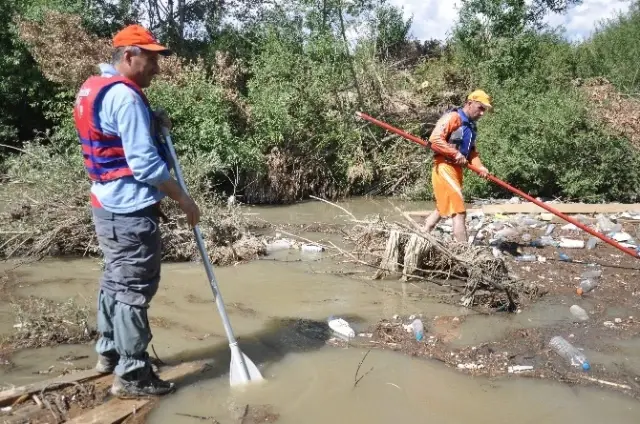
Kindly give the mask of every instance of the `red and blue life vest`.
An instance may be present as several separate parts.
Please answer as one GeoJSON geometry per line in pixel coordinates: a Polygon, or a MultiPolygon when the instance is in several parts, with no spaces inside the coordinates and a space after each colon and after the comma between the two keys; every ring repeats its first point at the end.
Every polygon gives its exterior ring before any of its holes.
{"type": "Polygon", "coordinates": [[[447,113],[453,112],[457,112],[461,121],[461,125],[452,132],[446,141],[454,147],[468,158],[469,153],[474,149],[477,135],[477,128],[474,122],[470,120],[464,113],[461,108],[455,107],[448,110],[447,113]],[[470,142],[468,146],[463,146],[463,136],[465,128],[469,128],[472,134],[470,142]]]}
{"type": "Polygon", "coordinates": [[[90,76],[81,87],[77,96],[74,109],[74,119],[80,142],[84,159],[84,164],[90,179],[97,182],[106,182],[133,175],[126,159],[121,138],[116,134],[109,134],[104,132],[101,127],[99,118],[100,104],[107,90],[116,84],[125,84],[137,92],[144,102],[148,109],[151,117],[151,127],[152,135],[158,146],[158,151],[163,160],[168,163],[165,149],[161,146],[155,130],[157,126],[148,99],[137,84],[125,77],[121,76],[106,77],[100,76],[90,76]]]}

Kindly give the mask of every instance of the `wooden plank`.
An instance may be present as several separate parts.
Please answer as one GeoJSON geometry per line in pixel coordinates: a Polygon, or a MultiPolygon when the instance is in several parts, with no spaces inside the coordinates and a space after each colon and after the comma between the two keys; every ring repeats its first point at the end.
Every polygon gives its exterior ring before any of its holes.
{"type": "MultiPolygon", "coordinates": [[[[158,398],[130,399],[124,399],[114,398],[109,401],[83,414],[71,419],[66,423],[73,424],[112,424],[120,422],[138,411],[143,407],[158,398]]],[[[211,361],[195,361],[180,364],[172,367],[160,372],[160,377],[165,380],[174,381],[195,373],[202,372],[211,361]]]]}
{"type": "Polygon", "coordinates": [[[23,386],[17,387],[0,392],[0,406],[6,406],[11,404],[22,395],[39,392],[46,387],[50,389],[58,386],[65,386],[77,382],[85,381],[104,376],[93,369],[73,373],[67,374],[47,380],[38,382],[23,386]]]}
{"type": "MultiPolygon", "coordinates": [[[[557,204],[549,204],[549,206],[561,212],[569,215],[574,214],[597,214],[599,213],[610,214],[636,211],[640,212],[640,204],[636,203],[632,204],[613,203],[601,204],[571,203],[559,203],[557,204]]],[[[484,205],[479,208],[468,209],[467,214],[482,212],[485,214],[519,214],[517,213],[529,214],[550,213],[536,204],[529,202],[524,203],[512,204],[502,204],[484,205]]],[[[427,217],[432,211],[428,210],[426,211],[411,211],[406,213],[413,218],[421,220],[427,217]]]]}

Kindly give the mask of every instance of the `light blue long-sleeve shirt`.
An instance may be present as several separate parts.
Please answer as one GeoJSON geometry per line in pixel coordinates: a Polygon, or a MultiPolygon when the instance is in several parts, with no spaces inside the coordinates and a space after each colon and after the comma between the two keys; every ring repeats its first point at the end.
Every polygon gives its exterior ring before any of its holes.
{"type": "MultiPolygon", "coordinates": [[[[91,191],[97,198],[105,209],[114,213],[129,213],[148,207],[164,198],[165,194],[156,187],[170,178],[169,170],[159,154],[151,132],[151,116],[144,102],[136,92],[124,84],[116,84],[107,90],[98,108],[101,127],[105,133],[117,135],[121,138],[126,159],[134,175],[107,182],[93,182],[91,191]]],[[[111,64],[100,64],[101,76],[110,76],[119,74],[111,64]]]]}

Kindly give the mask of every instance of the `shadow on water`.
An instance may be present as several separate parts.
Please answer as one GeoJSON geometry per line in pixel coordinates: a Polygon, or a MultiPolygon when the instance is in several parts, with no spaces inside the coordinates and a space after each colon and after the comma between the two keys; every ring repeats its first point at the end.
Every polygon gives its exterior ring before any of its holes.
{"type": "MultiPolygon", "coordinates": [[[[309,352],[321,349],[334,335],[327,322],[302,318],[287,318],[277,317],[266,321],[264,329],[256,333],[237,338],[240,349],[259,369],[265,379],[264,368],[281,360],[288,354],[309,352]]],[[[225,342],[204,348],[181,353],[162,360],[169,366],[185,362],[200,361],[208,361],[211,365],[201,373],[189,375],[176,381],[181,385],[189,385],[203,380],[216,378],[229,375],[231,354],[228,343],[225,337],[225,342]]],[[[357,334],[357,327],[366,321],[361,317],[356,315],[341,315],[340,317],[348,321],[357,334]]]]}

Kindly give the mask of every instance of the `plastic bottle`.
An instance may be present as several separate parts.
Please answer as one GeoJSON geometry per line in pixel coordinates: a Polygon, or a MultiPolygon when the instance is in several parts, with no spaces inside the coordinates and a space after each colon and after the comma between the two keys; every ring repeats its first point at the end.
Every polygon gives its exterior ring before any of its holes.
{"type": "Polygon", "coordinates": [[[572,260],[569,256],[564,253],[560,252],[558,256],[559,256],[559,260],[565,262],[571,262],[572,260]]]}
{"type": "Polygon", "coordinates": [[[544,235],[546,236],[550,236],[553,232],[555,228],[555,224],[549,224],[546,229],[544,235]]]}
{"type": "Polygon", "coordinates": [[[564,248],[579,249],[584,248],[585,244],[583,240],[577,240],[565,238],[562,238],[560,242],[559,246],[564,248]]]}
{"type": "Polygon", "coordinates": [[[587,242],[586,244],[586,248],[589,250],[594,249],[598,242],[598,239],[595,237],[590,237],[587,242]]]}
{"type": "Polygon", "coordinates": [[[555,336],[550,340],[549,345],[556,353],[571,363],[572,366],[580,367],[586,371],[590,369],[590,365],[585,355],[563,338],[560,336],[555,336]]]}
{"type": "Polygon", "coordinates": [[[598,286],[598,279],[584,279],[584,280],[580,282],[579,286],[577,289],[577,293],[578,295],[582,295],[591,291],[598,286]]]}
{"type": "Polygon", "coordinates": [[[539,240],[541,246],[554,246],[558,245],[558,241],[557,243],[552,237],[548,236],[541,236],[539,240]]]}
{"type": "Polygon", "coordinates": [[[304,244],[303,246],[302,244],[301,250],[305,252],[322,252],[324,251],[324,247],[316,245],[308,244],[304,244]]]}
{"type": "Polygon", "coordinates": [[[577,305],[571,305],[570,310],[571,314],[579,321],[585,321],[589,320],[589,318],[588,314],[584,309],[577,305]]]}
{"type": "Polygon", "coordinates": [[[418,318],[417,318],[411,323],[411,327],[417,341],[421,341],[423,339],[424,335],[424,327],[422,321],[418,318]]]}
{"type": "Polygon", "coordinates": [[[597,218],[597,223],[599,228],[601,232],[609,232],[614,230],[615,224],[607,218],[601,214],[599,214],[597,218]]]}
{"type": "Polygon", "coordinates": [[[521,262],[536,262],[537,260],[537,256],[532,254],[526,254],[524,255],[516,256],[515,259],[516,261],[521,262]]]}
{"type": "Polygon", "coordinates": [[[602,274],[602,270],[600,269],[592,269],[594,270],[589,270],[582,273],[581,275],[581,279],[585,280],[586,279],[599,279],[602,274]]]}

